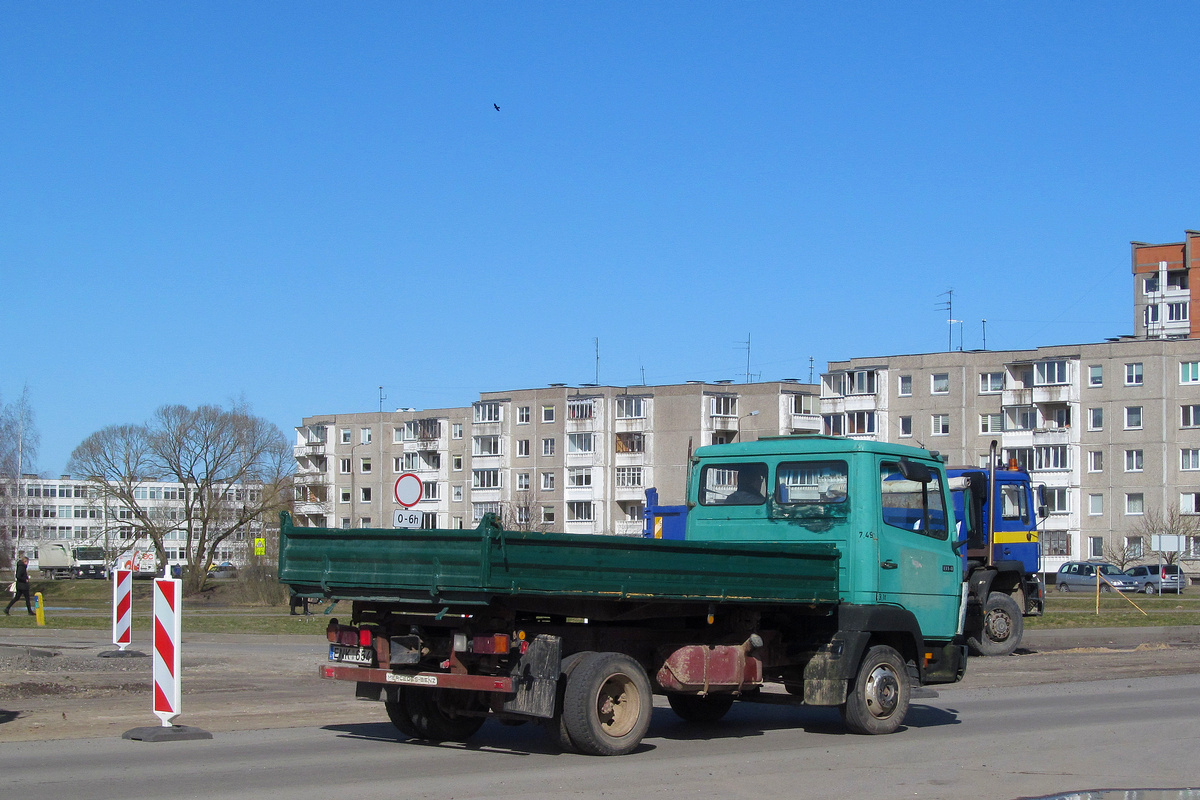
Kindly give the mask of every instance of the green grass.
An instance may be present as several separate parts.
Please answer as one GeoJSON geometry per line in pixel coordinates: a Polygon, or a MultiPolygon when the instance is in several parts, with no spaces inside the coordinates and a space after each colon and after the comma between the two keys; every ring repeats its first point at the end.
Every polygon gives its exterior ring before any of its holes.
{"type": "MultiPolygon", "coordinates": [[[[233,580],[217,582],[199,595],[183,599],[183,627],[186,632],[311,636],[322,633],[330,616],[348,618],[350,609],[344,602],[325,615],[326,605],[312,605],[312,617],[290,616],[285,593],[274,584],[268,586],[233,580]],[[277,598],[276,602],[262,599],[268,596],[277,598]]],[[[1032,629],[1121,627],[1200,626],[1200,587],[1191,587],[1183,594],[1154,596],[1105,594],[1100,597],[1100,612],[1097,616],[1094,595],[1048,593],[1045,616],[1025,619],[1026,626],[1032,629]],[[1128,601],[1132,600],[1147,613],[1143,614],[1128,601]]],[[[33,581],[30,591],[43,593],[47,628],[107,630],[111,628],[111,582],[95,580],[33,581]]],[[[152,581],[134,580],[134,629],[150,628],[152,581]]],[[[0,627],[34,627],[35,619],[26,614],[23,606],[14,606],[12,616],[0,619],[0,627]]]]}

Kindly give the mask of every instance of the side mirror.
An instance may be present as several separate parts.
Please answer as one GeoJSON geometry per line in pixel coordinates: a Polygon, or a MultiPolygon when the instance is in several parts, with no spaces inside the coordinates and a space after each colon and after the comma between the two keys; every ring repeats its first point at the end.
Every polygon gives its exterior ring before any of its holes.
{"type": "Polygon", "coordinates": [[[907,480],[919,483],[926,484],[932,480],[933,475],[930,469],[927,465],[910,461],[906,458],[902,457],[899,462],[898,468],[902,476],[907,480]]]}

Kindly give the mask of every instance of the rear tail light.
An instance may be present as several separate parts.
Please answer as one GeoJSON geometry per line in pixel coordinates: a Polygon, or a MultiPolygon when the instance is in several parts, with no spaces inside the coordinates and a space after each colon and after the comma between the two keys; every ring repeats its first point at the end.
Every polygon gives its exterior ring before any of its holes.
{"type": "Polygon", "coordinates": [[[477,654],[498,654],[507,653],[510,648],[510,643],[509,636],[505,634],[496,634],[492,636],[473,637],[472,642],[472,651],[477,654]]]}
{"type": "Polygon", "coordinates": [[[372,631],[365,628],[359,631],[359,644],[363,647],[372,647],[372,631]]]}

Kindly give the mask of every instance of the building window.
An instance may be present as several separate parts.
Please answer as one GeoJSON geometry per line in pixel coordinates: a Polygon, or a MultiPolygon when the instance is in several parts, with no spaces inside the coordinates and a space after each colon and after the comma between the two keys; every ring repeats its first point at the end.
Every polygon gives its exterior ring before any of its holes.
{"type": "Polygon", "coordinates": [[[984,434],[991,433],[1000,433],[1003,429],[1003,415],[998,413],[996,414],[982,414],[979,416],[980,422],[980,433],[984,434]]]}
{"type": "Polygon", "coordinates": [[[931,394],[948,394],[950,390],[949,385],[949,375],[946,373],[940,373],[931,375],[931,394]]]}
{"type": "Polygon", "coordinates": [[[644,434],[639,432],[629,432],[627,433],[618,433],[615,440],[617,453],[643,453],[645,450],[645,445],[644,434]]]}
{"type": "Polygon", "coordinates": [[[1143,385],[1143,364],[1139,362],[1125,364],[1125,386],[1139,386],[1143,385]]]}
{"type": "Polygon", "coordinates": [[[1036,427],[1037,418],[1035,406],[1013,406],[1007,408],[1005,412],[1008,419],[1008,423],[1006,429],[1011,431],[1032,430],[1036,427]]]}
{"type": "Polygon", "coordinates": [[[1191,362],[1181,362],[1180,367],[1180,384],[1196,384],[1200,383],[1200,362],[1195,361],[1191,362]]]}
{"type": "Polygon", "coordinates": [[[1200,514],[1200,492],[1190,492],[1188,493],[1181,493],[1180,509],[1182,514],[1193,515],[1200,514]]]}
{"type": "Polygon", "coordinates": [[[520,491],[530,490],[530,474],[525,472],[521,472],[516,474],[516,489],[520,491]]]}
{"type": "Polygon", "coordinates": [[[1157,275],[1146,277],[1143,283],[1143,291],[1146,296],[1150,296],[1159,292],[1159,280],[1157,275]]]}
{"type": "Polygon", "coordinates": [[[463,486],[460,484],[454,484],[452,487],[452,501],[457,502],[463,502],[463,486]]]}
{"type": "Polygon", "coordinates": [[[344,428],[340,430],[340,440],[342,444],[350,444],[352,440],[351,436],[352,436],[350,428],[344,428]]]}
{"type": "Polygon", "coordinates": [[[1097,536],[1089,537],[1089,558],[1100,558],[1104,557],[1103,550],[1103,537],[1097,536]]]}
{"type": "Polygon", "coordinates": [[[518,424],[529,424],[531,419],[531,410],[529,406],[522,406],[518,408],[518,418],[517,420],[518,424]]]}
{"type": "Polygon", "coordinates": [[[594,435],[591,433],[570,433],[568,436],[568,453],[590,453],[594,451],[594,435]]]}
{"type": "Polygon", "coordinates": [[[791,413],[801,415],[811,415],[816,413],[815,409],[814,396],[810,394],[797,393],[791,395],[791,413]]]}
{"type": "Polygon", "coordinates": [[[1063,360],[1036,362],[1034,380],[1035,386],[1059,385],[1068,384],[1068,374],[1067,361],[1063,360]]]}
{"type": "Polygon", "coordinates": [[[737,417],[738,399],[736,396],[725,396],[715,396],[710,398],[712,416],[729,417],[737,417]]]}
{"type": "Polygon", "coordinates": [[[641,397],[623,396],[616,398],[616,408],[615,413],[617,419],[638,419],[645,418],[645,399],[641,397]]]}
{"type": "Polygon", "coordinates": [[[1070,557],[1070,537],[1068,531],[1047,531],[1042,534],[1043,547],[1045,555],[1059,557],[1070,557]]]}
{"type": "Polygon", "coordinates": [[[839,414],[832,415],[823,415],[824,431],[825,435],[836,436],[844,435],[844,416],[839,414]]]}
{"type": "Polygon", "coordinates": [[[1181,427],[1188,428],[1200,427],[1200,405],[1185,405],[1181,407],[1181,427]]]}
{"type": "Polygon", "coordinates": [[[574,501],[567,504],[568,518],[569,521],[585,521],[589,522],[594,520],[594,506],[592,502],[588,501],[574,501]]]}
{"type": "Polygon", "coordinates": [[[1103,429],[1103,408],[1090,408],[1088,411],[1088,429],[1091,431],[1098,431],[1103,429]]]}
{"type": "Polygon", "coordinates": [[[1069,490],[1064,487],[1047,487],[1045,490],[1045,496],[1048,514],[1066,514],[1070,512],[1069,503],[1069,490]]]}
{"type": "Polygon", "coordinates": [[[872,370],[860,370],[845,373],[844,377],[845,381],[843,395],[872,395],[876,393],[876,373],[872,370]]]}
{"type": "Polygon", "coordinates": [[[938,436],[949,435],[950,431],[950,417],[946,414],[936,414],[931,416],[931,435],[938,436]]]}
{"type": "Polygon", "coordinates": [[[553,423],[555,420],[555,407],[552,405],[543,405],[541,411],[541,418],[543,423],[553,423]]]}
{"type": "Polygon", "coordinates": [[[1144,557],[1144,546],[1143,537],[1139,536],[1127,536],[1125,549],[1128,556],[1134,559],[1140,559],[1144,557]]]}
{"type": "Polygon", "coordinates": [[[371,487],[360,487],[360,501],[366,503],[371,502],[372,496],[372,491],[371,487]]]}
{"type": "Polygon", "coordinates": [[[473,436],[473,456],[493,456],[501,454],[501,438],[497,435],[473,436]]]}
{"type": "Polygon", "coordinates": [[[899,416],[899,428],[901,437],[910,437],[913,435],[912,426],[912,416],[899,416]]]}
{"type": "Polygon", "coordinates": [[[1195,471],[1200,470],[1200,449],[1181,449],[1181,470],[1188,471],[1195,471]]]}
{"type": "Polygon", "coordinates": [[[640,488],[643,484],[643,469],[640,467],[617,467],[615,472],[616,488],[640,488]]]}
{"type": "Polygon", "coordinates": [[[500,488],[501,484],[501,474],[499,469],[477,469],[472,471],[472,489],[491,489],[500,488]]]}
{"type": "Polygon", "coordinates": [[[543,506],[541,509],[541,519],[544,524],[553,524],[555,521],[555,509],[550,506],[543,506]]]}
{"type": "Polygon", "coordinates": [[[1143,450],[1139,449],[1130,449],[1124,451],[1125,459],[1125,472],[1139,472],[1143,471],[1143,450]]]}
{"type": "Polygon", "coordinates": [[[427,501],[440,499],[439,486],[438,482],[434,481],[424,481],[423,486],[422,499],[427,501]]]}
{"type": "Polygon", "coordinates": [[[393,427],[393,444],[398,444],[403,442],[405,438],[405,428],[401,427],[393,427]]]}
{"type": "Polygon", "coordinates": [[[588,420],[593,418],[593,413],[594,405],[591,399],[583,400],[569,400],[567,406],[568,420],[588,420]]]}
{"type": "Polygon", "coordinates": [[[527,439],[517,440],[517,451],[516,455],[519,457],[528,457],[530,454],[530,441],[527,439]]]}
{"type": "Polygon", "coordinates": [[[372,464],[370,458],[360,458],[360,474],[370,474],[372,471],[372,464]]]}
{"type": "Polygon", "coordinates": [[[1187,321],[1189,317],[1189,303],[1185,301],[1183,302],[1171,302],[1167,304],[1167,322],[1174,322],[1187,321]]]}
{"type": "Polygon", "coordinates": [[[463,471],[463,457],[460,453],[460,455],[454,455],[452,458],[452,467],[453,471],[463,471]]]}
{"type": "Polygon", "coordinates": [[[1033,459],[1033,448],[1025,447],[1020,447],[1016,448],[1004,448],[1003,453],[1004,462],[1016,461],[1018,471],[1019,470],[1027,472],[1031,470],[1033,459]]]}
{"type": "Polygon", "coordinates": [[[591,468],[572,468],[567,470],[567,488],[584,488],[591,487],[592,483],[592,473],[591,468]]]}
{"type": "Polygon", "coordinates": [[[1103,451],[1094,450],[1088,452],[1088,471],[1094,473],[1098,473],[1103,471],[1103,451]]]}
{"type": "Polygon", "coordinates": [[[1004,388],[1004,372],[994,372],[990,373],[981,373],[979,377],[980,379],[980,393],[987,394],[993,394],[1002,392],[1004,388]]]}
{"type": "Polygon", "coordinates": [[[499,515],[501,510],[499,502],[481,502],[472,504],[472,512],[473,522],[479,523],[486,514],[492,514],[499,515]]]}
{"type": "Polygon", "coordinates": [[[1142,429],[1142,407],[1137,406],[1135,407],[1125,407],[1125,430],[1142,429]]]}
{"type": "Polygon", "coordinates": [[[1104,498],[1103,494],[1089,494],[1088,499],[1088,512],[1089,516],[1102,516],[1104,512],[1104,498]]]}
{"type": "Polygon", "coordinates": [[[873,434],[875,431],[875,416],[874,412],[864,411],[851,412],[846,415],[847,421],[847,433],[851,435],[858,434],[873,434]]]}
{"type": "Polygon", "coordinates": [[[1068,406],[1060,406],[1049,409],[1045,416],[1045,427],[1052,429],[1064,429],[1070,427],[1070,411],[1068,406]]]}
{"type": "Polygon", "coordinates": [[[339,470],[340,474],[350,474],[351,470],[351,459],[347,458],[341,458],[339,461],[339,470]]]}
{"type": "Polygon", "coordinates": [[[542,441],[542,456],[547,457],[553,456],[555,453],[555,438],[544,438],[542,441]]]}
{"type": "Polygon", "coordinates": [[[1125,493],[1125,515],[1142,515],[1144,512],[1144,497],[1142,493],[1125,493]]]}
{"type": "Polygon", "coordinates": [[[1101,365],[1093,365],[1089,367],[1089,387],[1103,387],[1103,369],[1101,365]]]}
{"type": "Polygon", "coordinates": [[[912,376],[908,375],[901,375],[898,379],[898,396],[907,397],[912,395],[912,376]]]}
{"type": "Polygon", "coordinates": [[[1069,469],[1069,451],[1067,445],[1045,445],[1034,447],[1034,469],[1040,471],[1069,469]]]}
{"type": "Polygon", "coordinates": [[[543,472],[541,475],[541,486],[542,490],[551,491],[555,489],[555,474],[552,472],[543,472]]]}
{"type": "Polygon", "coordinates": [[[1159,305],[1147,305],[1144,310],[1144,322],[1147,327],[1156,324],[1160,321],[1159,305]]]}
{"type": "Polygon", "coordinates": [[[341,503],[349,503],[351,500],[351,491],[348,487],[340,490],[339,499],[341,503]]]}

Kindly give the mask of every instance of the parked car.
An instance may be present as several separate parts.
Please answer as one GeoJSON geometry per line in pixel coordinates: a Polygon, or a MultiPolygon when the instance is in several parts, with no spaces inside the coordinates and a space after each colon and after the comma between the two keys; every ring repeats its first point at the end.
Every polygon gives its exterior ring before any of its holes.
{"type": "Polygon", "coordinates": [[[208,577],[215,579],[231,579],[237,577],[237,567],[230,562],[226,561],[211,566],[208,572],[208,577]]]}
{"type": "Polygon", "coordinates": [[[1112,564],[1101,562],[1067,562],[1061,566],[1056,577],[1056,585],[1059,592],[1082,591],[1096,591],[1097,573],[1100,577],[1100,592],[1110,592],[1114,590],[1125,592],[1133,592],[1138,590],[1139,584],[1112,564]]]}
{"type": "Polygon", "coordinates": [[[1181,593],[1188,581],[1178,565],[1172,564],[1165,565],[1142,565],[1129,568],[1124,573],[1137,583],[1136,591],[1148,594],[1154,594],[1166,591],[1181,593]]]}

